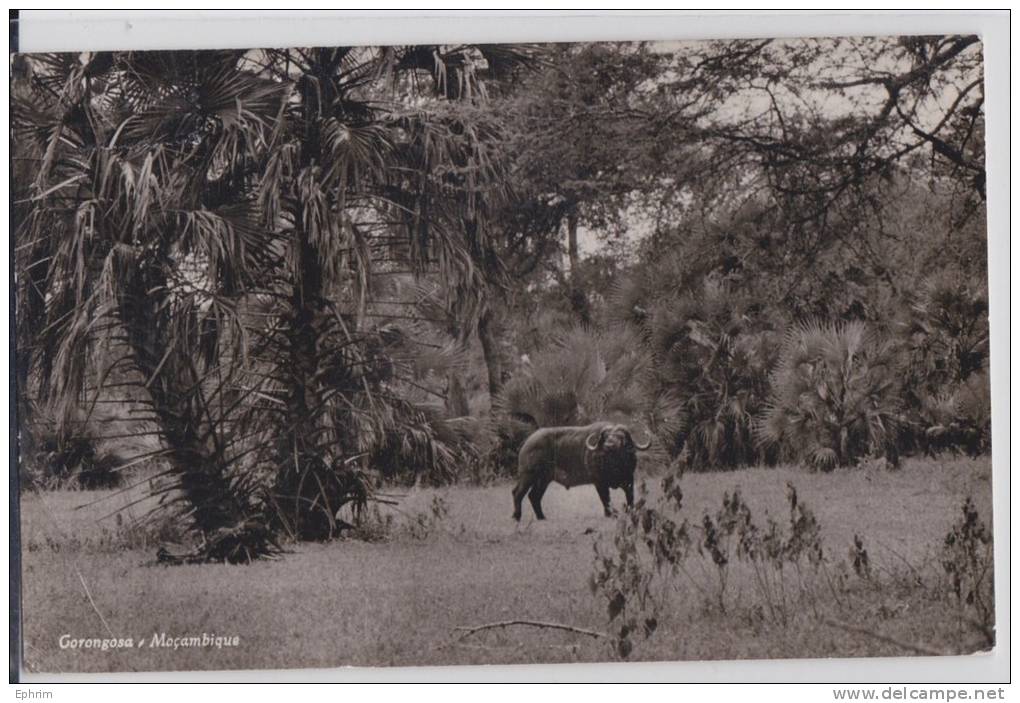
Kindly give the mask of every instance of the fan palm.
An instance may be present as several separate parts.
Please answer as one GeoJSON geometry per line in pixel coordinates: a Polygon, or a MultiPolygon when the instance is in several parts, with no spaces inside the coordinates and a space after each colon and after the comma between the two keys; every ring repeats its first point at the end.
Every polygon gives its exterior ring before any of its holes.
{"type": "Polygon", "coordinates": [[[629,421],[640,414],[644,406],[637,381],[644,372],[647,359],[640,349],[634,336],[625,332],[609,334],[580,325],[555,335],[547,346],[535,352],[528,361],[505,385],[493,403],[492,432],[497,440],[489,459],[498,471],[504,472],[516,465],[517,452],[524,440],[536,427],[572,425],[613,418],[629,421]]]}
{"type": "Polygon", "coordinates": [[[250,224],[246,185],[255,163],[238,159],[231,172],[212,173],[226,150],[265,140],[286,97],[284,87],[237,69],[238,54],[223,52],[199,58],[194,54],[36,56],[15,112],[15,129],[25,136],[23,157],[36,167],[35,180],[22,184],[26,208],[19,221],[18,240],[31,245],[17,264],[30,286],[20,290],[23,301],[41,297],[45,304],[34,308],[36,329],[21,335],[21,344],[34,355],[24,360],[38,372],[40,394],[56,407],[58,423],[71,419],[86,393],[93,392],[92,405],[99,400],[99,390],[86,388],[90,379],[104,386],[113,375],[146,397],[165,448],[155,452],[171,465],[183,502],[177,503],[206,539],[206,552],[211,557],[243,562],[272,548],[272,536],[259,527],[257,498],[230,470],[229,417],[212,409],[210,376],[230,377],[221,364],[225,342],[243,340],[236,304],[246,285],[259,278],[268,263],[269,235],[250,224]]]}
{"type": "Polygon", "coordinates": [[[508,382],[494,404],[498,414],[529,418],[540,426],[570,425],[589,422],[615,415],[629,417],[638,414],[642,404],[635,380],[643,373],[645,361],[632,336],[625,334],[609,334],[579,325],[558,335],[549,346],[533,355],[526,366],[508,382]]]}
{"type": "Polygon", "coordinates": [[[806,324],[789,333],[772,380],[773,395],[757,429],[762,444],[779,448],[786,456],[808,462],[817,468],[828,469],[852,464],[869,453],[883,453],[894,448],[901,420],[899,409],[901,366],[897,349],[858,321],[835,325],[806,324]]]}
{"type": "Polygon", "coordinates": [[[658,434],[675,455],[684,454],[693,467],[735,466],[755,461],[759,456],[752,437],[752,417],[759,411],[767,394],[768,373],[774,360],[774,335],[767,317],[761,314],[755,300],[712,275],[704,278],[699,289],[689,290],[679,287],[674,265],[660,264],[661,278],[623,282],[612,297],[610,313],[623,327],[636,330],[652,361],[644,380],[650,396],[649,409],[658,434]],[[660,281],[668,281],[667,294],[651,295],[649,290],[660,281]]]}

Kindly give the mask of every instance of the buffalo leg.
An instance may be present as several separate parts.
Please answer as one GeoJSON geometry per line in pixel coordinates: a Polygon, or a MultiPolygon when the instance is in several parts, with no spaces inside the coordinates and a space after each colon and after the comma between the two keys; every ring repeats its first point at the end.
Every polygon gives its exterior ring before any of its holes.
{"type": "Polygon", "coordinates": [[[514,506],[513,519],[519,521],[520,521],[522,512],[522,504],[525,494],[527,494],[529,486],[524,480],[520,480],[513,490],[513,498],[514,506]]]}
{"type": "Polygon", "coordinates": [[[628,507],[633,507],[634,500],[633,481],[624,485],[623,488],[625,494],[626,502],[628,507]]]}
{"type": "Polygon", "coordinates": [[[604,513],[606,517],[611,517],[612,513],[610,505],[610,490],[607,484],[600,483],[596,483],[595,486],[604,509],[604,513]]]}
{"type": "Polygon", "coordinates": [[[528,497],[535,513],[536,519],[544,521],[545,517],[541,505],[542,498],[549,484],[549,480],[540,480],[532,486],[528,497]]]}

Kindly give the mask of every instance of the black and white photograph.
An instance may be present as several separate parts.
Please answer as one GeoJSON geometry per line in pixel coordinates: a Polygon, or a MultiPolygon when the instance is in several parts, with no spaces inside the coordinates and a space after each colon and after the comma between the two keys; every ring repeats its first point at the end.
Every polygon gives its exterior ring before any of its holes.
{"type": "Polygon", "coordinates": [[[11,53],[10,66],[12,334],[22,670],[34,674],[911,657],[986,655],[997,647],[993,509],[984,45],[974,33],[691,40],[409,44],[11,53]]]}

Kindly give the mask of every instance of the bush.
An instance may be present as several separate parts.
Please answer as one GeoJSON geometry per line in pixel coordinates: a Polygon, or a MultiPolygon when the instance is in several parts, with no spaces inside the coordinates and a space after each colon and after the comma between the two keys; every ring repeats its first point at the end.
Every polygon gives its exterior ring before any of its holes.
{"type": "Polygon", "coordinates": [[[904,439],[909,449],[932,455],[943,451],[964,452],[974,456],[990,449],[990,395],[988,369],[989,336],[987,290],[983,278],[976,280],[958,271],[947,270],[931,275],[911,298],[910,305],[899,325],[904,338],[906,359],[904,397],[910,413],[910,432],[904,439]]]}
{"type": "Polygon", "coordinates": [[[816,468],[826,470],[854,464],[869,454],[886,454],[895,462],[895,448],[902,419],[900,412],[901,367],[895,346],[869,331],[863,322],[850,322],[836,325],[809,324],[798,327],[788,335],[772,378],[772,398],[757,427],[759,439],[764,446],[777,448],[784,457],[806,462],[816,468]]]}
{"type": "Polygon", "coordinates": [[[122,475],[117,469],[126,462],[118,454],[106,448],[88,425],[76,424],[62,433],[44,432],[26,441],[23,433],[23,454],[21,460],[20,475],[23,488],[48,490],[58,488],[82,489],[86,490],[116,487],[122,483],[122,475]]]}
{"type": "Polygon", "coordinates": [[[682,455],[692,468],[733,467],[760,462],[763,457],[753,438],[753,418],[761,411],[768,394],[768,375],[778,348],[778,338],[759,301],[736,290],[722,278],[707,276],[698,291],[638,299],[632,286],[623,286],[615,303],[615,317],[639,329],[651,359],[645,385],[650,401],[649,411],[655,432],[674,458],[682,455]]]}
{"type": "Polygon", "coordinates": [[[816,618],[818,601],[834,589],[821,539],[821,529],[812,511],[800,501],[793,485],[787,485],[788,521],[785,525],[767,517],[765,525],[759,525],[739,491],[724,494],[722,505],[715,515],[704,514],[697,525],[681,518],[683,497],[678,476],[670,475],[663,480],[664,499],[656,506],[641,498],[619,518],[612,545],[595,543],[595,562],[589,585],[591,592],[606,604],[614,649],[620,658],[628,658],[639,634],[650,639],[671,607],[670,599],[681,593],[699,593],[704,608],[724,616],[744,617],[785,626],[808,605],[816,618]],[[743,571],[743,583],[752,585],[735,596],[730,583],[735,570],[743,571]]]}
{"type": "Polygon", "coordinates": [[[646,357],[642,354],[638,340],[629,333],[608,333],[585,327],[575,327],[559,334],[549,346],[533,355],[525,366],[508,382],[493,403],[494,417],[492,429],[494,445],[489,458],[496,474],[505,475],[515,471],[518,450],[526,437],[538,427],[577,425],[604,419],[629,420],[639,413],[644,404],[639,383],[646,366],[646,357]]]}
{"type": "Polygon", "coordinates": [[[977,629],[984,637],[987,645],[991,646],[995,643],[994,622],[994,580],[992,534],[980,517],[972,501],[968,496],[962,507],[962,517],[954,524],[944,540],[940,560],[943,568],[949,579],[949,587],[956,603],[961,620],[977,629]]]}
{"type": "Polygon", "coordinates": [[[424,540],[434,533],[446,519],[449,513],[449,508],[441,496],[434,495],[427,510],[417,512],[410,516],[404,528],[413,539],[424,540]]]}
{"type": "Polygon", "coordinates": [[[937,394],[948,386],[955,386],[966,381],[974,374],[978,374],[987,364],[989,348],[988,302],[985,281],[974,282],[959,272],[945,271],[934,275],[927,279],[911,302],[908,319],[902,324],[909,342],[908,389],[916,389],[919,394],[937,394]]]}
{"type": "Polygon", "coordinates": [[[719,509],[693,515],[685,511],[681,477],[673,473],[662,480],[662,496],[653,502],[642,487],[639,499],[616,520],[615,533],[596,539],[589,589],[605,617],[607,635],[617,657],[627,659],[657,633],[678,633],[693,625],[689,616],[675,616],[698,609],[699,628],[738,628],[741,635],[774,630],[777,642],[825,626],[881,640],[912,653],[945,652],[945,642],[937,639],[934,647],[915,639],[925,631],[889,621],[917,607],[916,617],[938,617],[940,613],[955,615],[954,651],[974,651],[967,639],[977,634],[986,646],[994,645],[994,613],[992,536],[969,497],[947,535],[933,549],[936,558],[913,564],[895,551],[875,562],[866,545],[871,543],[866,534],[825,530],[792,483],[787,483],[785,511],[758,513],[738,489],[724,494],[719,509]],[[847,552],[831,548],[833,542],[849,546],[847,552]],[[897,629],[907,637],[891,637],[897,629]]]}
{"type": "Polygon", "coordinates": [[[963,452],[973,457],[990,451],[991,441],[991,404],[989,374],[986,370],[970,376],[966,382],[959,384],[950,391],[922,396],[919,407],[915,412],[915,427],[919,436],[915,438],[915,443],[921,446],[929,457],[943,451],[963,452]]]}
{"type": "Polygon", "coordinates": [[[527,365],[505,385],[494,405],[497,412],[521,418],[532,418],[538,426],[558,426],[584,423],[613,416],[629,417],[638,413],[643,405],[637,383],[647,363],[641,352],[637,340],[632,334],[603,332],[589,327],[575,327],[557,335],[551,345],[533,355],[527,365]]]}
{"type": "MultiPolygon", "coordinates": [[[[518,455],[520,448],[528,436],[537,429],[537,424],[530,418],[525,418],[511,414],[504,413],[494,417],[491,422],[494,441],[483,462],[492,478],[508,477],[516,475],[518,455]]],[[[484,482],[485,476],[477,476],[477,482],[484,482]]]]}
{"type": "MultiPolygon", "coordinates": [[[[318,455],[304,453],[278,471],[273,502],[272,527],[281,529],[293,539],[319,541],[337,538],[345,528],[354,528],[354,524],[348,523],[337,516],[342,510],[349,511],[357,523],[369,501],[373,487],[371,479],[350,460],[335,459],[330,464],[318,455]]],[[[257,542],[268,540],[269,530],[265,537],[259,536],[257,542]]],[[[242,535],[255,536],[243,531],[242,535]]]]}
{"type": "Polygon", "coordinates": [[[359,444],[369,466],[384,479],[407,484],[421,482],[431,485],[444,485],[455,481],[477,464],[487,441],[482,423],[471,417],[444,418],[438,410],[406,404],[391,403],[377,408],[377,414],[360,420],[359,444]]]}

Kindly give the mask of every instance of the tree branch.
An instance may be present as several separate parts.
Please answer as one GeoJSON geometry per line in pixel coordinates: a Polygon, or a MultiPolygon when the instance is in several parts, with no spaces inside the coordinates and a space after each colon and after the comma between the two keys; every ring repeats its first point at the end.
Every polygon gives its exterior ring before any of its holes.
{"type": "Polygon", "coordinates": [[[524,625],[541,628],[561,630],[581,634],[595,638],[607,638],[607,633],[556,623],[528,620],[508,620],[488,623],[476,626],[459,626],[454,629],[463,632],[458,641],[478,632],[491,629],[503,628],[515,625],[524,625]]]}
{"type": "Polygon", "coordinates": [[[821,621],[827,625],[853,633],[858,634],[865,635],[873,638],[922,655],[931,656],[944,656],[944,652],[937,651],[917,644],[901,641],[886,635],[881,634],[864,628],[854,626],[836,621],[831,619],[826,618],[821,621]]]}

